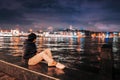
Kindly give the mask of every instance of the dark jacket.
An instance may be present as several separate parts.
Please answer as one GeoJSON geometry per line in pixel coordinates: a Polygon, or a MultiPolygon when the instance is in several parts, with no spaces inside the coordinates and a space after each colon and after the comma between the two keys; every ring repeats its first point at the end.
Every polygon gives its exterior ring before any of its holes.
{"type": "Polygon", "coordinates": [[[33,57],[35,54],[36,56],[37,48],[35,43],[28,40],[27,39],[24,43],[23,50],[24,48],[23,59],[28,60],[29,60],[29,58],[33,57]]]}

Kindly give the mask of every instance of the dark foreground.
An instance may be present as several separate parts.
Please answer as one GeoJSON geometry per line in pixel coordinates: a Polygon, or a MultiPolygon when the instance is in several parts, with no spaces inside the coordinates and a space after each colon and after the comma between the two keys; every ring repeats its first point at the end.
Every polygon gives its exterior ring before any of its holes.
{"type": "Polygon", "coordinates": [[[14,77],[11,77],[11,76],[5,73],[1,72],[0,73],[0,80],[18,80],[14,77]]]}
{"type": "Polygon", "coordinates": [[[80,39],[72,38],[68,38],[63,40],[59,39],[58,38],[57,43],[55,39],[50,40],[49,38],[39,38],[37,42],[38,49],[42,49],[49,48],[52,50],[53,56],[54,59],[66,65],[67,67],[63,70],[58,69],[54,67],[48,67],[44,61],[34,66],[29,66],[23,63],[22,60],[21,56],[22,46],[23,38],[15,37],[12,38],[6,37],[1,39],[4,39],[0,41],[1,45],[0,46],[0,71],[1,71],[8,74],[8,75],[13,77],[17,79],[18,80],[120,80],[120,39],[104,39],[79,38],[80,39]]]}

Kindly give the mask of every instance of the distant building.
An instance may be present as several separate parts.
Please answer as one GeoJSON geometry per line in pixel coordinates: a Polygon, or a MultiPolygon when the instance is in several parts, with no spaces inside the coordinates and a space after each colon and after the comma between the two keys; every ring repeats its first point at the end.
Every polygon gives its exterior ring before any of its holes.
{"type": "Polygon", "coordinates": [[[0,36],[19,36],[20,34],[19,30],[0,30],[0,36]]]}
{"type": "Polygon", "coordinates": [[[12,35],[15,36],[19,36],[20,34],[19,30],[11,30],[12,35]]]}

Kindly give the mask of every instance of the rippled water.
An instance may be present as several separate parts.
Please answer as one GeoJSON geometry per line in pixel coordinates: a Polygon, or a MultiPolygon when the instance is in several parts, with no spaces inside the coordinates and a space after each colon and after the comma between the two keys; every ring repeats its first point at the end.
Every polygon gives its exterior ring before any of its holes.
{"type": "MultiPolygon", "coordinates": [[[[115,60],[119,61],[120,59],[120,47],[119,42],[120,44],[120,39],[116,37],[114,38],[73,38],[75,37],[71,38],[52,38],[38,37],[37,40],[36,44],[38,48],[38,51],[42,50],[46,48],[50,48],[53,54],[55,60],[56,59],[57,61],[61,61],[67,64],[69,65],[67,66],[73,66],[74,68],[73,64],[79,64],[87,62],[91,62],[89,63],[93,62],[91,61],[96,62],[100,60],[100,58],[99,57],[103,51],[101,50],[101,46],[106,43],[111,43],[112,45],[112,52],[108,52],[108,53],[112,53],[114,57],[115,60]]],[[[27,37],[0,37],[0,52],[6,55],[13,55],[11,56],[21,55],[22,53],[23,43],[26,38],[27,37]]],[[[98,65],[93,65],[96,66],[98,65]]],[[[119,66],[118,64],[117,67],[119,66]]]]}

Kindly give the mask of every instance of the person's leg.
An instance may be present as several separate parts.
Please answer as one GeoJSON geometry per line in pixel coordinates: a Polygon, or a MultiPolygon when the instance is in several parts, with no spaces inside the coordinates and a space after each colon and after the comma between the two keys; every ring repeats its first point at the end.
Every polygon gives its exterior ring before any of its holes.
{"type": "Polygon", "coordinates": [[[31,58],[29,59],[28,64],[29,65],[35,65],[42,61],[44,59],[48,64],[48,66],[55,66],[56,65],[56,61],[55,61],[51,58],[52,56],[50,51],[48,50],[50,49],[47,49],[43,51],[42,52],[37,54],[31,58]],[[49,55],[48,56],[48,54],[49,54],[49,55]],[[49,58],[49,56],[50,56],[50,57],[49,58]]]}
{"type": "MultiPolygon", "coordinates": [[[[47,55],[49,54],[45,52],[47,52],[47,50],[46,50],[42,52],[38,54],[37,54],[31,58],[29,59],[28,64],[29,65],[35,65],[40,62],[40,61],[44,59],[48,64],[48,66],[55,66],[60,69],[64,69],[65,67],[66,66],[62,64],[53,60],[52,58],[47,55]]],[[[50,51],[48,51],[48,52],[49,52],[50,51]]]]}
{"type": "Polygon", "coordinates": [[[47,49],[43,51],[41,55],[42,55],[42,57],[48,64],[48,66],[55,66],[60,69],[64,69],[65,67],[66,66],[62,64],[58,62],[57,62],[52,58],[52,54],[50,50],[51,49],[47,49]]]}
{"type": "Polygon", "coordinates": [[[51,58],[53,58],[52,54],[50,49],[48,48],[49,49],[45,49],[44,52],[51,58]]]}
{"type": "Polygon", "coordinates": [[[29,65],[35,65],[39,63],[39,62],[43,60],[42,56],[40,54],[36,54],[36,55],[29,59],[28,64],[29,65]]]}
{"type": "Polygon", "coordinates": [[[47,49],[42,52],[40,54],[44,60],[48,63],[48,66],[55,66],[56,64],[56,62],[52,57],[51,51],[48,49],[47,49]]]}

